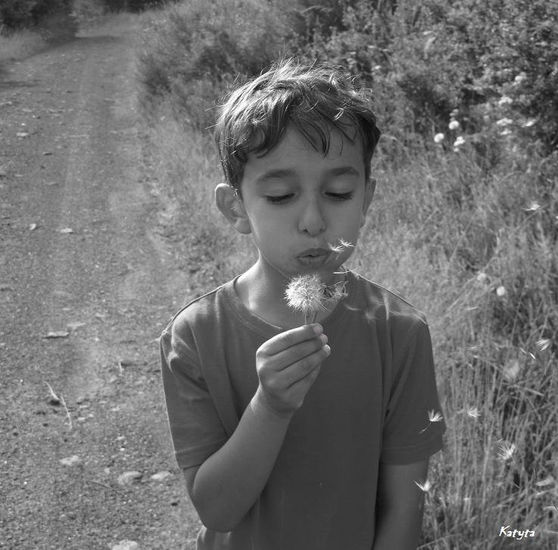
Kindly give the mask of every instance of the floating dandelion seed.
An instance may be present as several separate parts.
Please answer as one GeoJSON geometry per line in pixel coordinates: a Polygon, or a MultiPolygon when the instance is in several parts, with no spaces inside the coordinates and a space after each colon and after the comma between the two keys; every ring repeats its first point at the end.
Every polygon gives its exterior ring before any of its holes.
{"type": "Polygon", "coordinates": [[[477,419],[480,417],[480,413],[477,407],[469,407],[466,412],[468,416],[472,418],[477,419]]]}
{"type": "Polygon", "coordinates": [[[515,444],[504,441],[501,441],[499,445],[498,454],[503,461],[507,461],[511,459],[516,450],[515,444]]]}
{"type": "Polygon", "coordinates": [[[432,485],[430,481],[429,480],[425,480],[424,483],[421,483],[417,481],[414,481],[414,482],[420,490],[426,493],[429,492],[432,487],[432,485]]]}
{"type": "Polygon", "coordinates": [[[319,312],[327,310],[327,306],[336,302],[346,296],[345,285],[345,281],[329,286],[322,282],[317,274],[310,274],[295,277],[290,281],[285,292],[285,297],[288,305],[292,308],[303,313],[305,318],[305,325],[309,322],[314,322],[319,312]]]}
{"type": "Polygon", "coordinates": [[[443,418],[443,417],[440,412],[439,412],[432,410],[433,411],[429,411],[428,416],[430,422],[440,422],[443,418]]]}
{"type": "Polygon", "coordinates": [[[343,252],[348,248],[354,247],[355,246],[351,243],[343,239],[339,239],[338,243],[339,244],[335,245],[328,243],[328,246],[329,250],[337,254],[341,254],[343,252]]]}
{"type": "Polygon", "coordinates": [[[422,433],[427,430],[432,423],[434,423],[439,422],[443,420],[443,417],[440,412],[439,412],[432,410],[428,412],[428,416],[429,424],[422,430],[418,433],[422,433]]]}
{"type": "Polygon", "coordinates": [[[540,338],[536,343],[538,350],[542,352],[543,351],[547,350],[550,346],[551,345],[551,341],[550,339],[540,338]]]}

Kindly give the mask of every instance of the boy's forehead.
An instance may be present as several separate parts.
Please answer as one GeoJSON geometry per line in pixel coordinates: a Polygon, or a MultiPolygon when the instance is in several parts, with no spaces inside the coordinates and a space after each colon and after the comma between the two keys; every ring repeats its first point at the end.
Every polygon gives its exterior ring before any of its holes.
{"type": "Polygon", "coordinates": [[[342,132],[332,126],[325,123],[319,127],[299,127],[291,123],[286,128],[280,140],[269,150],[256,151],[248,155],[248,162],[252,159],[259,159],[289,155],[300,151],[321,153],[324,157],[329,156],[341,156],[346,146],[359,148],[361,154],[363,148],[358,129],[351,125],[346,125],[342,132]]]}

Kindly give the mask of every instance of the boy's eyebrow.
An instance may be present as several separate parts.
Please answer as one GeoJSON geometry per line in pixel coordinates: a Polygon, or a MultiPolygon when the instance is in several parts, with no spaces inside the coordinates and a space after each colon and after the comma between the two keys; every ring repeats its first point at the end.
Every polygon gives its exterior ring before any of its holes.
{"type": "MultiPolygon", "coordinates": [[[[296,176],[296,171],[291,169],[273,169],[266,172],[257,178],[257,182],[264,183],[269,180],[293,177],[296,176]]],[[[340,176],[342,175],[361,176],[361,173],[352,166],[339,166],[325,172],[329,176],[340,176]]]]}

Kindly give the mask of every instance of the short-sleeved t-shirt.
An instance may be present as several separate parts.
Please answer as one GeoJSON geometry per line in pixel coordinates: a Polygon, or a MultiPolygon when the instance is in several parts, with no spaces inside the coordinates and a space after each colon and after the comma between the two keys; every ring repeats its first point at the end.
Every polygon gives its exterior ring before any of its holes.
{"type": "MultiPolygon", "coordinates": [[[[443,421],[432,422],[428,413],[441,412],[436,386],[429,329],[423,315],[400,297],[352,272],[347,272],[347,295],[322,323],[331,348],[331,355],[324,361],[319,374],[301,406],[292,417],[281,449],[266,485],[250,511],[233,532],[221,533],[203,527],[198,538],[198,550],[340,550],[370,550],[374,537],[377,482],[380,463],[405,464],[422,461],[442,448],[443,421]]],[[[200,465],[223,445],[232,434],[258,386],[255,357],[258,346],[285,329],[270,324],[249,312],[235,291],[235,279],[190,303],[175,316],[161,335],[162,374],[170,428],[178,465],[183,469],[200,465]]]]}

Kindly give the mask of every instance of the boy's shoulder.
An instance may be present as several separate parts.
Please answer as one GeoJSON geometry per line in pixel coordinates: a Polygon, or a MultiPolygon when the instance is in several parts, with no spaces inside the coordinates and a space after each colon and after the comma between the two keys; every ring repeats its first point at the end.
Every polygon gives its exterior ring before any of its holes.
{"type": "Polygon", "coordinates": [[[183,305],[174,315],[167,324],[163,332],[169,332],[172,330],[177,330],[181,332],[189,332],[194,325],[198,326],[206,324],[214,324],[215,320],[223,315],[223,311],[226,306],[227,297],[230,291],[234,281],[229,281],[191,300],[183,305]]]}
{"type": "Polygon", "coordinates": [[[408,328],[418,325],[427,325],[426,317],[424,313],[413,305],[398,293],[370,280],[355,272],[349,272],[353,278],[355,291],[353,296],[349,295],[349,300],[354,302],[355,307],[364,307],[367,313],[367,317],[373,319],[377,322],[386,322],[400,326],[405,326],[408,328]]]}

